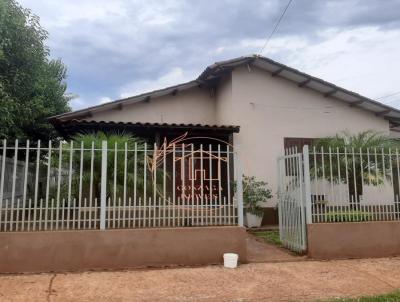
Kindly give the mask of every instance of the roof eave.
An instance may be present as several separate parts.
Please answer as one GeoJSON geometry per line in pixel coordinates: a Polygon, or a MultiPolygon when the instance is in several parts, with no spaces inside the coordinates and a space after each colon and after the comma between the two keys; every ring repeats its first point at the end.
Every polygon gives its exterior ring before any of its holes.
{"type": "Polygon", "coordinates": [[[150,96],[151,97],[156,94],[161,94],[158,96],[166,95],[171,92],[176,94],[177,91],[189,89],[201,84],[198,80],[191,81],[168,87],[144,93],[134,96],[117,100],[103,104],[97,105],[82,109],[70,112],[49,117],[48,121],[52,123],[59,121],[67,120],[80,117],[84,118],[90,116],[92,112],[99,111],[116,108],[122,104],[131,104],[139,102],[148,101],[150,96]],[[189,86],[183,89],[181,88],[185,86],[189,86]]]}
{"type": "Polygon", "coordinates": [[[288,66],[268,58],[257,55],[251,55],[249,56],[244,56],[228,60],[217,62],[207,67],[196,80],[165,88],[118,100],[104,104],[98,105],[83,109],[50,117],[48,120],[53,123],[61,122],[75,118],[79,118],[83,119],[91,115],[93,112],[107,110],[126,103],[132,103],[146,101],[148,98],[158,94],[167,93],[181,89],[185,86],[198,85],[204,84],[208,81],[214,81],[224,73],[244,64],[254,64],[255,60],[260,60],[276,67],[276,69],[270,72],[275,76],[281,76],[284,71],[296,74],[302,79],[300,83],[286,77],[286,79],[290,81],[296,82],[299,87],[306,87],[323,94],[326,97],[331,97],[347,103],[352,107],[358,107],[389,120],[400,119],[400,110],[361,95],[357,93],[338,86],[334,84],[310,75],[288,66]],[[324,92],[309,86],[314,82],[325,87],[330,90],[324,92]],[[350,101],[337,97],[337,92],[345,94],[354,99],[354,101],[350,101]],[[210,80],[210,78],[213,74],[215,76],[210,80]],[[372,110],[371,106],[377,111],[372,110]]]}

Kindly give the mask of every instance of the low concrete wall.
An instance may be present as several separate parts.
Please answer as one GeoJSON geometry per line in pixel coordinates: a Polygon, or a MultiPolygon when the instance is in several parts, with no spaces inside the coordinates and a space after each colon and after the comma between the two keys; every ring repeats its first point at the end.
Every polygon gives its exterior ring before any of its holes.
{"type": "Polygon", "coordinates": [[[244,228],[238,227],[199,227],[197,228],[128,229],[114,230],[31,232],[0,233],[0,272],[5,273],[91,270],[104,269],[121,269],[151,266],[186,265],[200,265],[221,263],[223,252],[232,252],[239,253],[239,258],[242,263],[246,262],[246,233],[244,228]]]}
{"type": "Polygon", "coordinates": [[[400,255],[400,221],[382,221],[380,222],[365,222],[343,223],[322,223],[311,224],[307,226],[308,232],[308,253],[311,258],[320,259],[366,258],[373,257],[384,257],[400,255]]]}

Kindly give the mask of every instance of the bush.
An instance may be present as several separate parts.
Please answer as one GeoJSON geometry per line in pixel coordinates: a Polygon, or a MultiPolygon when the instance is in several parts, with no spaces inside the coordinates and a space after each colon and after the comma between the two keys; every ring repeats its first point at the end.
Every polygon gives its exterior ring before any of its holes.
{"type": "Polygon", "coordinates": [[[251,177],[247,176],[243,176],[243,202],[246,209],[249,213],[256,215],[260,217],[263,215],[263,208],[259,204],[260,202],[264,202],[273,197],[272,196],[271,190],[267,187],[267,183],[263,181],[259,181],[253,176],[251,177]]]}
{"type": "Polygon", "coordinates": [[[353,210],[352,211],[346,212],[330,212],[326,213],[326,222],[359,222],[368,221],[372,220],[372,216],[370,213],[361,211],[353,210]]]}

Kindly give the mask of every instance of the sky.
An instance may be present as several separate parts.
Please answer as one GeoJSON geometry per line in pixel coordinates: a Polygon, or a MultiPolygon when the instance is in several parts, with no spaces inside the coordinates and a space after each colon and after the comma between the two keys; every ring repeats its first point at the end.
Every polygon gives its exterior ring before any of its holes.
{"type": "Polygon", "coordinates": [[[400,0],[293,0],[277,30],[262,53],[260,51],[287,3],[285,0],[89,0],[19,0],[20,4],[40,17],[41,24],[50,33],[46,43],[50,49],[52,58],[61,58],[68,68],[68,92],[77,96],[70,103],[74,110],[193,80],[209,65],[217,61],[253,54],[260,54],[345,88],[400,109],[400,0]]]}

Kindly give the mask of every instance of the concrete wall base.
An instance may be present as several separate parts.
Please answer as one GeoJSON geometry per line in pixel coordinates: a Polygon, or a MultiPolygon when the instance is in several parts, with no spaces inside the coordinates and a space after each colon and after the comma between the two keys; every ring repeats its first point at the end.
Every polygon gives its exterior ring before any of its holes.
{"type": "Polygon", "coordinates": [[[241,263],[246,263],[246,233],[243,227],[194,227],[192,228],[171,228],[137,229],[69,231],[27,232],[20,232],[0,233],[0,273],[7,273],[96,270],[107,269],[122,269],[142,267],[155,267],[179,265],[203,265],[219,263],[223,261],[222,255],[226,252],[238,253],[241,263]]]}
{"type": "Polygon", "coordinates": [[[380,221],[376,222],[333,223],[311,224],[307,226],[308,246],[308,254],[311,258],[318,259],[335,259],[358,258],[385,257],[396,256],[400,255],[400,221],[380,221]]]}

